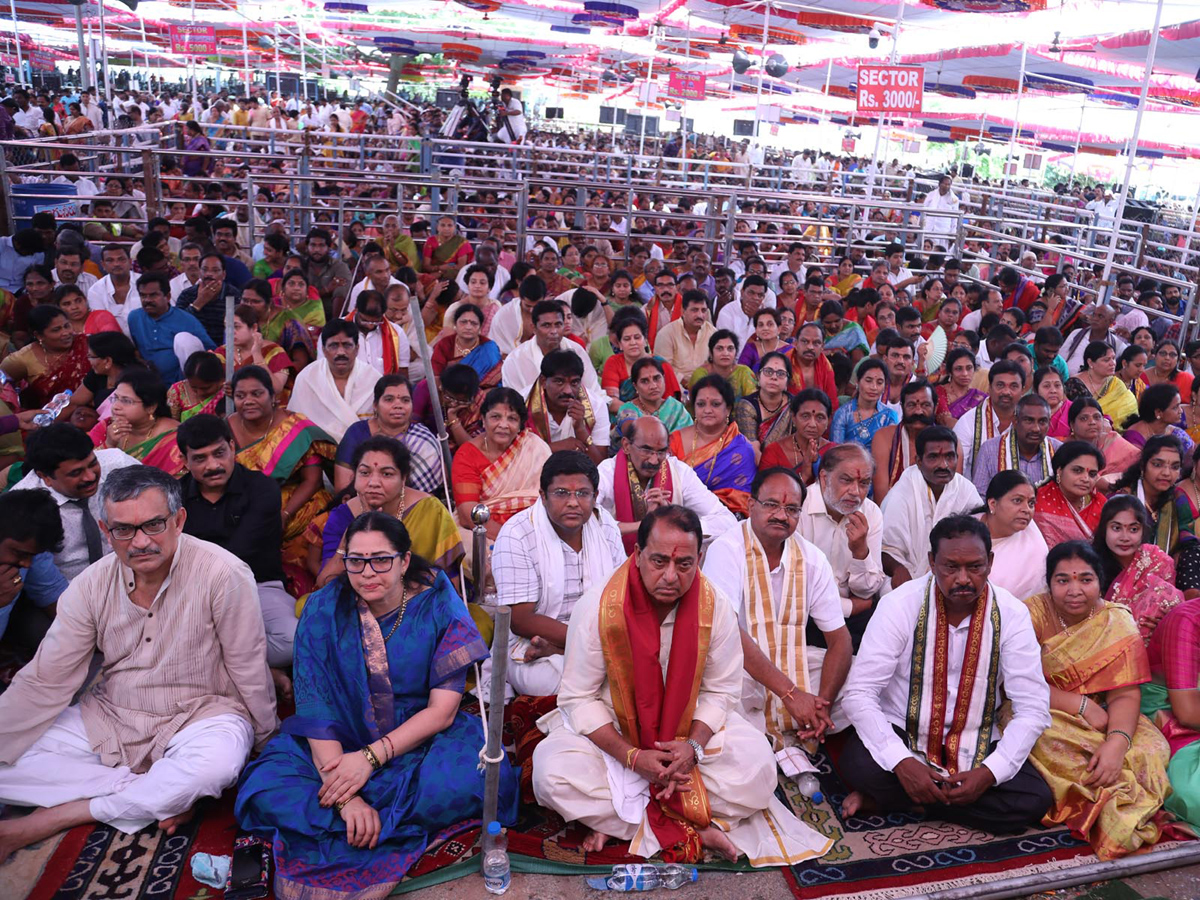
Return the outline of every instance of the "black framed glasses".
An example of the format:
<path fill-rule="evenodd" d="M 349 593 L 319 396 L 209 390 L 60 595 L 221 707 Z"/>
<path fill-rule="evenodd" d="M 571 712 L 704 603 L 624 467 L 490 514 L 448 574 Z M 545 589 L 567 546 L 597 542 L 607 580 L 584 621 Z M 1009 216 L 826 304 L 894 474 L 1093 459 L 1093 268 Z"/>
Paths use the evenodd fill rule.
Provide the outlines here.
<path fill-rule="evenodd" d="M 368 564 L 375 573 L 387 573 L 394 567 L 394 561 L 403 554 L 396 553 L 384 556 L 376 556 L 368 557 L 343 555 L 343 560 L 346 571 L 351 574 L 359 574 L 365 571 Z"/>
<path fill-rule="evenodd" d="M 154 518 L 138 524 L 116 524 L 107 526 L 109 533 L 112 538 L 122 542 L 132 540 L 139 530 L 148 536 L 154 536 L 165 533 L 170 516 Z"/>

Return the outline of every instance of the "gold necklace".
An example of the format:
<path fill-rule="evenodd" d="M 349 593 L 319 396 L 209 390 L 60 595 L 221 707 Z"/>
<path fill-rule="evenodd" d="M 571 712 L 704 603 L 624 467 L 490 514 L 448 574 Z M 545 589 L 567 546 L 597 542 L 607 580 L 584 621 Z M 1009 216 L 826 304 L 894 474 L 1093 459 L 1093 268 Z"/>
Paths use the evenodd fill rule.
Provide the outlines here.
<path fill-rule="evenodd" d="M 405 584 L 402 590 L 402 597 L 398 608 L 399 613 L 393 625 L 384 639 L 385 645 L 395 632 L 403 619 L 405 614 L 408 600 L 407 595 L 407 588 Z"/>
<path fill-rule="evenodd" d="M 1075 627 L 1073 626 L 1068 626 L 1056 608 L 1055 613 L 1063 632 L 1067 631 L 1069 627 Z M 1082 624 L 1086 621 L 1091 619 L 1095 614 L 1098 608 L 1098 604 L 1093 604 L 1092 608 L 1085 619 L 1081 622 L 1075 624 Z"/>

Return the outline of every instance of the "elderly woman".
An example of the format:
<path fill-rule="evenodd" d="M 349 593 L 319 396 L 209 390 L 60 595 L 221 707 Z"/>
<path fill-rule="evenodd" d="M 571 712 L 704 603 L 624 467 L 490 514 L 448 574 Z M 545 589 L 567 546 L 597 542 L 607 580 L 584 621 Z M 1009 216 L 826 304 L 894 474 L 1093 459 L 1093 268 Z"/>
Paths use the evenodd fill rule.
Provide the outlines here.
<path fill-rule="evenodd" d="M 622 404 L 617 410 L 616 417 L 618 425 L 622 420 L 647 415 L 656 417 L 666 425 L 668 432 L 672 433 L 693 424 L 692 417 L 683 403 L 673 397 L 664 395 L 666 391 L 665 372 L 668 364 L 656 357 L 644 356 L 632 365 L 631 377 L 635 390 L 635 397 L 630 401 Z"/>
<path fill-rule="evenodd" d="M 498 384 L 501 377 L 502 360 L 500 351 L 496 343 L 482 335 L 482 326 L 485 316 L 481 309 L 473 303 L 462 303 L 450 314 L 453 330 L 441 337 L 433 346 L 430 358 L 430 366 L 434 377 L 440 381 L 442 373 L 448 366 L 458 363 L 468 365 L 480 375 L 480 387 L 485 390 Z"/>
<path fill-rule="evenodd" d="M 756 454 L 754 448 L 739 431 L 733 420 L 734 393 L 730 384 L 718 375 L 710 375 L 696 383 L 691 391 L 694 403 L 695 423 L 670 434 L 669 446 L 671 454 L 691 467 L 705 485 L 731 511 L 744 517 L 748 515 L 750 487 L 756 473 Z"/>
<path fill-rule="evenodd" d="M 1053 478 L 1038 488 L 1033 518 L 1049 548 L 1068 540 L 1093 540 L 1106 498 L 1096 489 L 1099 476 L 1105 465 L 1103 453 L 1092 444 L 1085 441 L 1072 440 L 1064 443 L 1056 450 L 1052 460 Z"/>
<path fill-rule="evenodd" d="M 411 539 L 404 525 L 387 513 L 369 512 L 357 518 L 347 529 L 342 558 L 347 574 L 310 596 L 297 630 L 294 661 L 296 712 L 241 777 L 235 811 L 240 827 L 269 841 L 275 848 L 275 895 L 283 900 L 335 893 L 347 897 L 381 897 L 390 893 L 439 832 L 483 812 L 484 777 L 475 762 L 484 737 L 478 719 L 459 709 L 471 666 L 489 656 L 485 643 L 447 577 L 411 551 Z M 516 820 L 518 780 L 506 760 L 501 760 L 499 821 L 510 824 Z"/>
<path fill-rule="evenodd" d="M 787 356 L 778 352 L 766 354 L 761 363 L 758 390 L 738 400 L 734 412 L 736 421 L 741 432 L 759 453 L 769 444 L 791 434 L 792 424 L 788 411 L 789 393 L 787 389 L 792 376 L 792 366 Z"/>
<path fill-rule="evenodd" d="M 408 478 L 411 487 L 430 494 L 440 491 L 443 484 L 443 455 L 436 437 L 425 425 L 413 421 L 413 396 L 410 384 L 400 375 L 385 375 L 379 379 L 374 388 L 374 409 L 371 417 L 352 424 L 337 447 L 333 482 L 336 491 L 342 491 L 352 483 L 354 476 L 352 459 L 358 446 L 367 439 L 378 435 L 394 438 L 406 447 L 410 455 Z"/>
<path fill-rule="evenodd" d="M 1102 341 L 1093 341 L 1085 348 L 1083 356 L 1083 369 L 1066 383 L 1065 390 L 1068 399 L 1073 400 L 1088 397 L 1094 398 L 1117 430 L 1124 429 L 1126 421 L 1137 412 L 1138 404 L 1132 393 L 1115 375 L 1116 361 L 1115 351 Z"/>
<path fill-rule="evenodd" d="M 1107 862 L 1157 842 L 1168 819 L 1160 811 L 1170 789 L 1166 768 L 1170 749 L 1160 731 L 1139 713 L 1140 685 L 1150 680 L 1150 666 L 1134 620 L 1127 609 L 1102 599 L 1102 562 L 1094 549 L 1084 542 L 1065 542 L 1052 549 L 1046 557 L 1045 577 L 1050 589 L 1026 600 L 1042 651 L 1043 673 L 1050 687 L 1051 724 L 1035 744 L 1029 759 L 1054 793 L 1054 805 L 1043 821 L 1067 826 L 1075 837 L 1089 842 L 1098 858 Z"/>
<path fill-rule="evenodd" d="M 1190 397 L 1194 374 L 1180 370 L 1181 355 L 1177 344 L 1170 340 L 1162 340 L 1156 344 L 1153 354 L 1153 365 L 1145 368 L 1140 377 L 1149 387 L 1161 384 L 1174 384 L 1181 396 Z"/>
<path fill-rule="evenodd" d="M 504 522 L 536 501 L 540 490 L 539 478 L 542 466 L 551 453 L 549 446 L 526 426 L 528 415 L 525 401 L 511 388 L 497 387 L 488 392 L 481 405 L 483 432 L 462 444 L 455 454 L 452 467 L 456 519 L 461 527 L 471 527 L 470 510 L 478 503 L 485 503 L 492 512 L 487 527 L 489 537 L 493 540 Z"/>
<path fill-rule="evenodd" d="M 807 486 L 815 483 L 820 456 L 834 444 L 825 438 L 830 423 L 832 411 L 830 400 L 823 392 L 815 388 L 807 388 L 792 396 L 788 405 L 790 432 L 787 436 L 765 446 L 761 455 L 760 470 L 781 466 L 795 470 Z"/>
<path fill-rule="evenodd" d="M 1029 561 L 1043 559 L 1047 552 L 1047 544 L 1033 519 L 1035 508 L 1035 490 L 1028 477 L 1017 469 L 1001 470 L 991 479 L 984 498 L 985 505 L 979 518 L 987 527 L 992 539 L 993 565 L 989 578 L 992 583 L 1007 590 L 1021 600 L 1046 588 L 1043 570 Z"/>

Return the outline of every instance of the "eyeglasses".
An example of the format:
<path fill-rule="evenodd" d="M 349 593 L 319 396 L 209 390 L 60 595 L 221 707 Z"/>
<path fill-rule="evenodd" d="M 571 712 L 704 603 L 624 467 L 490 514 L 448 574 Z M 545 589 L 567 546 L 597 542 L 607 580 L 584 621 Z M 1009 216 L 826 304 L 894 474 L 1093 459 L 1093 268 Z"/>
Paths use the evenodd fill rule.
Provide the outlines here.
<path fill-rule="evenodd" d="M 764 375 L 777 378 L 786 378 L 788 374 L 786 370 L 771 368 L 764 368 L 760 370 L 760 376 Z"/>
<path fill-rule="evenodd" d="M 348 573 L 359 574 L 365 571 L 368 563 L 375 573 L 385 573 L 390 571 L 393 567 L 395 559 L 402 555 L 397 553 L 385 556 L 377 556 L 367 557 L 342 555 L 345 568 Z"/>
<path fill-rule="evenodd" d="M 564 501 L 571 497 L 583 502 L 591 501 L 595 495 L 593 491 L 589 489 L 583 489 L 572 491 L 567 489 L 560 488 L 549 491 L 550 496 L 559 501 Z"/>
<path fill-rule="evenodd" d="M 109 525 L 108 530 L 111 538 L 122 542 L 132 540 L 139 530 L 149 537 L 165 533 L 167 526 L 169 517 L 157 517 L 138 524 L 121 524 Z"/>
<path fill-rule="evenodd" d="M 782 509 L 788 518 L 797 519 L 801 513 L 801 506 L 797 505 L 784 505 L 772 500 L 763 501 L 759 500 L 754 501 L 769 514 L 773 514 L 779 510 Z"/>

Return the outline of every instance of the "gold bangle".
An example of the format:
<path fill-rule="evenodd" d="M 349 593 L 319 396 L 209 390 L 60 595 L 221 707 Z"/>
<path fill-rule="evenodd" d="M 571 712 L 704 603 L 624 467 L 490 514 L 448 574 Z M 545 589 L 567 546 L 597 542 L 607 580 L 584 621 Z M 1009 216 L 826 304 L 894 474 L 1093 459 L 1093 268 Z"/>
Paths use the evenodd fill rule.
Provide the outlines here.
<path fill-rule="evenodd" d="M 350 797 L 342 801 L 336 802 L 334 805 L 336 811 L 341 812 L 345 807 L 345 806 L 359 795 L 355 794 Z"/>
<path fill-rule="evenodd" d="M 639 748 L 634 747 L 630 747 L 627 752 L 625 764 L 628 769 L 633 769 L 632 760 L 638 749 Z"/>
<path fill-rule="evenodd" d="M 362 752 L 370 764 L 373 770 L 377 770 L 382 766 L 378 758 L 369 745 L 362 747 Z"/>

